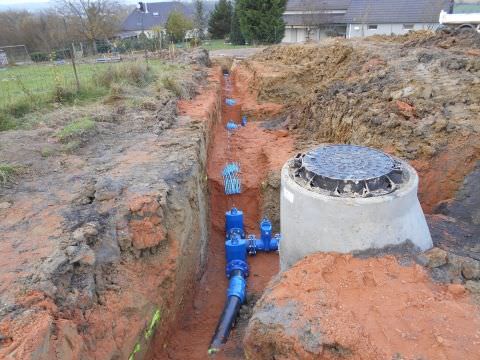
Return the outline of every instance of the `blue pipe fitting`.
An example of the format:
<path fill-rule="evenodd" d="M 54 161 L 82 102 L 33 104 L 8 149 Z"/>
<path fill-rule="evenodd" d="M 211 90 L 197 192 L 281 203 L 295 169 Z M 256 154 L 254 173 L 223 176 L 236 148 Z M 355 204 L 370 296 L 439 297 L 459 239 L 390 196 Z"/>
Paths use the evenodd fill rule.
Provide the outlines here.
<path fill-rule="evenodd" d="M 230 211 L 225 212 L 225 230 L 228 239 L 235 233 L 239 234 L 241 238 L 245 238 L 244 225 L 244 219 L 243 212 L 234 207 Z"/>
<path fill-rule="evenodd" d="M 226 129 L 229 131 L 233 131 L 237 129 L 238 127 L 239 126 L 232 121 L 228 121 L 226 125 Z"/>
<path fill-rule="evenodd" d="M 249 255 L 255 255 L 259 251 L 268 252 L 273 251 L 277 251 L 281 237 L 280 234 L 276 234 L 272 239 L 272 224 L 268 219 L 264 218 L 260 224 L 260 233 L 261 231 L 260 239 L 258 239 L 253 235 L 249 235 L 247 241 L 248 239 L 247 250 Z"/>
<path fill-rule="evenodd" d="M 240 239 L 240 235 L 236 234 L 225 242 L 226 259 L 227 263 L 236 260 L 240 260 L 246 263 L 247 247 L 247 243 L 245 239 Z"/>
<path fill-rule="evenodd" d="M 247 116 L 243 115 L 245 116 L 242 117 L 241 124 L 244 128 L 247 124 Z"/>
<path fill-rule="evenodd" d="M 227 263 L 226 268 L 226 274 L 227 278 L 228 278 L 232 277 L 232 273 L 237 270 L 241 271 L 243 275 L 245 278 L 249 276 L 249 267 L 247 262 L 240 260 L 234 260 Z"/>
<path fill-rule="evenodd" d="M 244 277 L 239 275 L 237 275 L 230 278 L 229 285 L 227 292 L 227 297 L 235 296 L 239 298 L 241 301 L 241 303 L 244 303 L 246 298 L 246 281 Z"/>
<path fill-rule="evenodd" d="M 234 106 L 236 103 L 236 101 L 234 99 L 228 98 L 225 101 L 226 105 L 230 106 Z"/>
<path fill-rule="evenodd" d="M 264 251 L 270 251 L 270 245 L 272 236 L 271 231 L 272 233 L 272 225 L 270 221 L 265 218 L 261 221 L 260 225 L 260 229 L 261 233 L 260 237 L 262 241 L 264 247 Z"/>

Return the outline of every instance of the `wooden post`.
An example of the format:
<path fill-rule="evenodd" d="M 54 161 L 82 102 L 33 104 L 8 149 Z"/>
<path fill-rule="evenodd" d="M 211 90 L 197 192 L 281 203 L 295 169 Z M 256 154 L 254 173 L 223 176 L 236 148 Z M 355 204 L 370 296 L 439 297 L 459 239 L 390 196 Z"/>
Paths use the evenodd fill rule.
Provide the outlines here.
<path fill-rule="evenodd" d="M 75 75 L 77 92 L 81 91 L 80 90 L 80 84 L 77 71 L 75 59 L 76 55 L 75 54 L 75 47 L 73 42 L 72 45 L 72 55 L 71 57 L 74 74 Z"/>

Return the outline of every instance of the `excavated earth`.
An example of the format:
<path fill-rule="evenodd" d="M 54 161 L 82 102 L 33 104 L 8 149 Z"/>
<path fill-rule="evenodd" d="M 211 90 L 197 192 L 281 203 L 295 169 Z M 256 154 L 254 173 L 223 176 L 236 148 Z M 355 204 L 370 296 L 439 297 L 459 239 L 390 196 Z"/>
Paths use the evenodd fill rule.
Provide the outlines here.
<path fill-rule="evenodd" d="M 156 96 L 139 89 L 141 104 L 136 107 L 127 107 L 121 102 L 95 105 L 81 111 L 95 120 L 95 128 L 82 135 L 75 149 L 66 153 L 56 135 L 56 128 L 78 115 L 75 109 L 58 109 L 51 117 L 53 121 L 28 131 L 11 131 L 0 133 L 1 159 L 23 169 L 15 181 L 0 189 L 0 359 L 123 359 L 144 357 L 155 332 L 161 334 L 171 327 L 182 304 L 191 294 L 191 284 L 197 280 L 205 266 L 209 233 L 206 161 L 211 125 L 218 119 L 220 82 L 220 70 L 207 68 L 208 53 L 195 52 L 190 67 L 186 68 L 181 90 L 187 97 L 198 92 L 213 94 L 203 104 L 201 121 L 178 113 L 178 99 L 170 92 L 160 92 Z"/>
<path fill-rule="evenodd" d="M 349 143 L 375 147 L 408 160 L 419 171 L 420 181 L 419 197 L 430 227 L 435 247 L 422 254 L 410 245 L 351 255 L 317 254 L 309 256 L 271 281 L 255 308 L 246 333 L 245 350 L 247 359 L 477 359 L 480 352 L 480 318 L 478 307 L 480 296 L 480 199 L 478 194 L 480 169 L 480 37 L 477 33 L 444 31 L 436 33 L 416 33 L 399 37 L 375 37 L 362 40 L 332 40 L 319 44 L 270 47 L 242 64 L 240 71 L 250 84 L 251 96 L 264 101 L 285 103 L 285 109 L 269 122 L 271 129 L 286 129 L 297 137 L 296 147 L 300 152 L 318 143 Z M 278 183 L 278 173 L 270 181 Z"/>
<path fill-rule="evenodd" d="M 224 212 L 234 205 L 245 211 L 247 232 L 258 234 L 258 220 L 267 215 L 279 231 L 279 169 L 288 158 L 319 143 L 349 143 L 375 147 L 408 160 L 420 174 L 419 196 L 430 227 L 435 247 L 424 254 L 409 245 L 350 255 L 313 254 L 278 276 L 278 255 L 265 253 L 250 259 L 249 297 L 228 343 L 218 359 L 477 359 L 480 352 L 480 212 L 480 36 L 472 32 L 447 32 L 415 33 L 398 37 L 376 37 L 360 40 L 331 40 L 318 44 L 269 47 L 245 61 L 222 59 L 222 68 L 230 71 L 230 87 L 218 63 L 207 69 L 200 53 L 186 60 L 193 64 L 187 87 L 192 96 L 182 100 L 163 94 L 135 110 L 114 104 L 90 109 L 97 123 L 74 152 L 45 156 L 43 146 L 61 147 L 48 124 L 32 130 L 0 133 L 1 160 L 23 165 L 24 170 L 11 185 L 0 191 L 0 358 L 23 359 L 206 359 L 209 343 L 223 306 L 227 284 L 224 273 Z M 242 165 L 243 194 L 228 199 L 223 192 L 221 168 L 234 159 Z M 242 115 L 248 115 L 248 124 L 229 138 L 224 126 L 229 119 L 239 122 Z M 225 97 L 236 98 L 237 106 L 225 107 Z"/>

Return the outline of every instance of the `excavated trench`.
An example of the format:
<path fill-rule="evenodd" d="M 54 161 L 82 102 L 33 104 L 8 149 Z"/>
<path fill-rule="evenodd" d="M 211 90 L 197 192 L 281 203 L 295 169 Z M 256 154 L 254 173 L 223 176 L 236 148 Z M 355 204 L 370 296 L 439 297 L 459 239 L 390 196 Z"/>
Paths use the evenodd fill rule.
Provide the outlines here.
<path fill-rule="evenodd" d="M 195 294 L 191 301 L 185 301 L 185 306 L 175 325 L 166 337 L 157 335 L 152 346 L 151 359 L 185 359 L 198 360 L 207 358 L 208 347 L 224 305 L 228 283 L 225 274 L 225 256 L 224 252 L 225 233 L 224 226 L 225 212 L 234 206 L 244 211 L 246 232 L 259 235 L 259 222 L 266 213 L 272 213 L 276 202 L 271 195 L 278 192 L 269 190 L 267 177 L 271 171 L 279 171 L 281 166 L 293 152 L 293 141 L 282 134 L 264 129 L 261 122 L 256 121 L 255 113 L 249 112 L 249 121 L 246 127 L 240 128 L 229 140 L 225 126 L 228 120 L 232 120 L 240 124 L 243 113 L 242 108 L 244 92 L 236 86 L 235 70 L 229 75 L 232 87 L 226 85 L 226 77 L 222 78 L 221 115 L 212 128 L 207 159 L 207 169 L 210 215 L 210 235 L 208 249 L 208 259 L 204 274 L 195 287 Z M 272 277 L 279 271 L 278 253 L 262 253 L 248 259 L 251 269 L 248 281 L 248 291 L 247 304 L 242 307 L 238 321 L 224 349 L 215 358 L 244 359 L 242 340 L 251 309 Z M 228 152 L 241 166 L 242 194 L 231 196 L 225 195 L 221 172 L 226 163 L 230 160 Z M 227 97 L 236 99 L 237 105 L 227 106 L 224 101 Z M 279 231 L 278 227 L 274 227 L 274 231 Z"/>

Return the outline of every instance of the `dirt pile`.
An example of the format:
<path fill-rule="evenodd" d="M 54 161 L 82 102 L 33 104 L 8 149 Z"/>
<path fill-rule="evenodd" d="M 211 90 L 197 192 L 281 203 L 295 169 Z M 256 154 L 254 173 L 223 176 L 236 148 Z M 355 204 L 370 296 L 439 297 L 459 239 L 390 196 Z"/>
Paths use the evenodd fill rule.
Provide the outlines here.
<path fill-rule="evenodd" d="M 453 197 L 467 174 L 471 172 L 480 157 L 479 132 L 480 89 L 479 72 L 480 57 L 471 52 L 470 41 L 478 41 L 478 33 L 465 35 L 466 39 L 449 35 L 428 33 L 419 35 L 415 33 L 400 41 L 379 39 L 353 40 L 334 40 L 312 45 L 279 46 L 266 49 L 242 66 L 252 74 L 251 92 L 264 101 L 283 101 L 289 104 L 280 124 L 295 132 L 299 136 L 298 148 L 302 149 L 321 142 L 348 143 L 377 147 L 398 156 L 409 159 L 420 173 L 420 195 L 424 209 L 431 212 L 439 202 Z M 437 47 L 438 39 L 449 40 L 457 45 L 450 48 Z M 414 46 L 407 45 L 416 37 L 423 39 Z"/>
<path fill-rule="evenodd" d="M 254 315 L 249 324 L 245 341 L 247 359 L 338 359 L 343 358 L 368 359 L 475 359 L 480 351 L 480 318 L 477 307 L 470 302 L 462 285 L 441 286 L 432 283 L 426 272 L 418 265 L 403 267 L 392 257 L 369 259 L 358 259 L 348 255 L 316 254 L 306 258 L 274 280 L 256 306 Z"/>
<path fill-rule="evenodd" d="M 170 327 L 205 264 L 208 235 L 208 213 L 205 171 L 210 125 L 218 117 L 216 95 L 219 88 L 219 73 L 212 71 L 209 86 L 202 89 L 203 93 L 212 93 L 211 102 L 205 102 L 201 119 L 193 119 L 186 114 L 177 115 L 177 94 L 172 90 L 141 89 L 116 99 L 110 99 L 108 104 L 75 109 L 60 109 L 51 114 L 52 120 L 32 130 L 0 132 L 1 160 L 24 167 L 25 173 L 0 191 L 0 249 L 3 255 L 0 262 L 0 358 L 35 359 L 78 359 L 82 358 L 123 359 L 144 356 L 155 331 L 161 335 Z M 76 142 L 61 143 L 59 129 L 81 115 L 90 119 L 75 122 L 76 126 L 87 123 L 89 131 L 68 133 Z M 193 83 L 197 88 L 206 81 L 207 69 L 202 66 L 184 69 L 189 89 Z"/>

